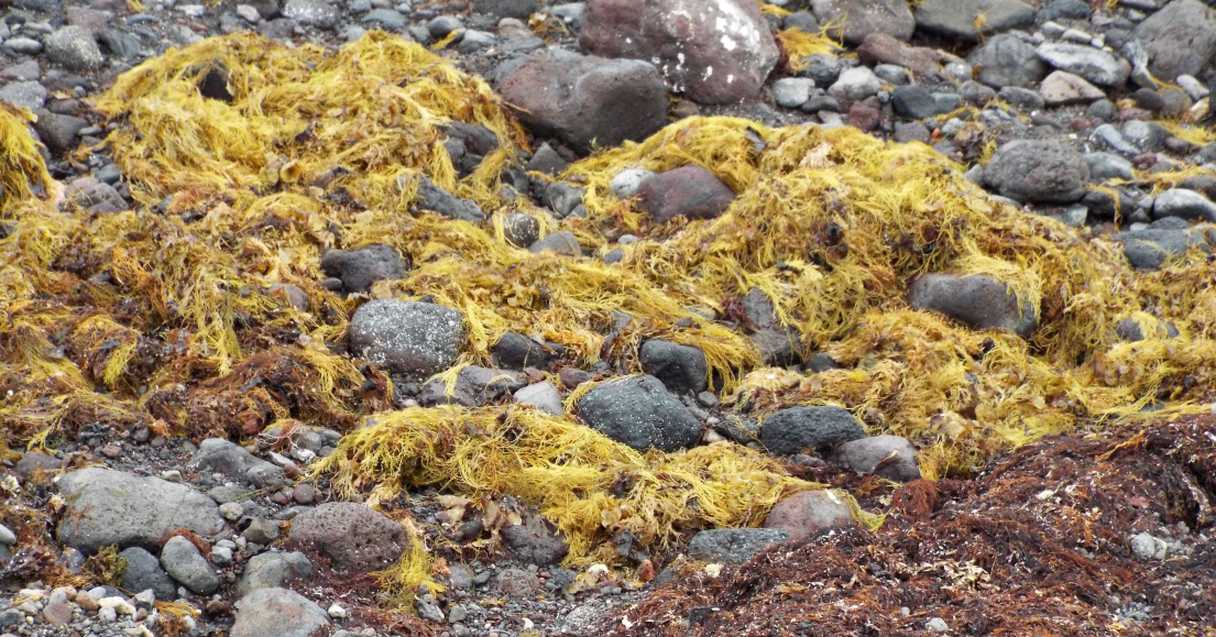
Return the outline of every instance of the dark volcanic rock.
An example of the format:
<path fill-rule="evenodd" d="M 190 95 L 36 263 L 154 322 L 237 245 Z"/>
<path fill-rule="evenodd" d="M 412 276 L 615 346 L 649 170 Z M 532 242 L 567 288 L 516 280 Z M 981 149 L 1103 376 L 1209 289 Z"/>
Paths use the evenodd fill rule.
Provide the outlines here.
<path fill-rule="evenodd" d="M 329 502 L 300 513 L 293 521 L 289 537 L 291 542 L 305 549 L 315 550 L 329 558 L 336 568 L 360 572 L 381 569 L 394 563 L 399 559 L 406 543 L 406 534 L 401 524 L 362 504 L 346 502 Z"/>
<path fill-rule="evenodd" d="M 701 439 L 701 425 L 693 415 L 676 397 L 669 393 L 657 378 L 647 375 L 608 381 L 598 385 L 577 402 L 578 416 L 590 426 L 611 438 L 639 450 L 655 448 L 665 452 L 693 446 Z"/>
<path fill-rule="evenodd" d="M 434 304 L 387 299 L 371 301 L 360 306 L 350 321 L 349 342 L 351 350 L 371 362 L 384 367 L 395 373 L 414 378 L 425 378 L 454 365 L 466 339 L 462 316 L 454 310 Z"/>
<path fill-rule="evenodd" d="M 700 349 L 667 341 L 652 339 L 642 344 L 639 351 L 640 364 L 645 372 L 661 380 L 669 391 L 676 393 L 698 393 L 706 389 L 708 369 L 705 354 Z"/>
<path fill-rule="evenodd" d="M 1019 307 L 1019 300 L 1005 283 L 986 275 L 926 274 L 916 279 L 910 287 L 909 302 L 914 308 L 932 310 L 946 315 L 975 329 L 997 329 L 1009 331 L 1028 339 L 1037 326 L 1037 319 L 1031 306 L 1031 299 L 1020 299 L 1023 307 Z"/>
<path fill-rule="evenodd" d="M 789 533 L 776 529 L 752 528 L 720 528 L 701 531 L 692 537 L 688 545 L 688 555 L 694 559 L 731 564 L 739 564 L 747 562 L 759 552 L 769 547 L 783 542 L 789 539 Z"/>
<path fill-rule="evenodd" d="M 376 281 L 404 277 L 408 267 L 406 262 L 394 247 L 382 244 L 375 244 L 352 250 L 335 249 L 327 251 L 321 259 L 321 268 L 328 275 L 341 280 L 343 289 L 347 293 L 367 292 Z"/>
<path fill-rule="evenodd" d="M 843 408 L 831 406 L 796 406 L 777 411 L 762 422 L 760 432 L 760 441 L 769 452 L 779 455 L 789 455 L 802 452 L 809 449 L 817 451 L 830 449 L 842 443 L 863 437 L 866 433 L 855 417 Z"/>
<path fill-rule="evenodd" d="M 693 219 L 707 219 L 719 216 L 730 206 L 736 195 L 711 172 L 698 166 L 684 166 L 648 177 L 640 184 L 638 192 L 644 208 L 656 222 L 665 222 L 677 216 L 683 216 Z"/>

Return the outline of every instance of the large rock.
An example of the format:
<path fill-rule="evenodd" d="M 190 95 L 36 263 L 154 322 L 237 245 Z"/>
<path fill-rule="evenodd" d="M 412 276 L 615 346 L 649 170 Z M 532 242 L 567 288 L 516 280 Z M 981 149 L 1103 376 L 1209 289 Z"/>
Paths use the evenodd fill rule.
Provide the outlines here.
<path fill-rule="evenodd" d="M 921 478 L 917 462 L 916 448 L 906 438 L 890 435 L 880 435 L 846 442 L 837 448 L 836 457 L 842 464 L 861 474 L 874 474 L 904 483 Z"/>
<path fill-rule="evenodd" d="M 1073 73 L 1097 85 L 1109 87 L 1118 87 L 1126 82 L 1131 72 L 1131 65 L 1125 60 L 1103 50 L 1084 45 L 1065 42 L 1046 42 L 1037 48 L 1037 55 L 1052 67 Z"/>
<path fill-rule="evenodd" d="M 797 406 L 776 411 L 762 422 L 760 432 L 760 441 L 769 452 L 778 455 L 789 455 L 809 450 L 818 452 L 832 449 L 843 443 L 864 437 L 865 433 L 861 425 L 853 415 L 843 408 L 831 406 Z"/>
<path fill-rule="evenodd" d="M 546 49 L 535 52 L 516 66 L 503 72 L 498 87 L 503 98 L 514 107 L 521 120 L 541 135 L 554 136 L 583 151 L 589 151 L 593 146 L 613 147 L 627 140 L 642 140 L 663 127 L 666 121 L 667 94 L 661 75 L 651 63 L 639 60 L 611 59 L 582 55 L 559 49 Z"/>
<path fill-rule="evenodd" d="M 360 306 L 350 321 L 349 342 L 351 350 L 371 362 L 403 376 L 419 379 L 427 377 L 451 367 L 456 362 L 465 340 L 465 331 L 462 318 L 457 311 L 435 304 L 387 299 L 371 301 Z"/>
<path fill-rule="evenodd" d="M 699 393 L 707 388 L 708 367 L 704 352 L 697 348 L 657 339 L 647 340 L 640 348 L 639 353 L 640 364 L 645 372 L 661 380 L 668 390 L 674 393 Z"/>
<path fill-rule="evenodd" d="M 905 0 L 812 0 L 811 5 L 816 16 L 821 23 L 833 23 L 841 26 L 834 32 L 850 44 L 857 44 L 873 33 L 882 33 L 904 41 L 911 38 L 916 25 L 911 9 Z"/>
<path fill-rule="evenodd" d="M 181 535 L 175 535 L 163 547 L 160 559 L 161 565 L 170 576 L 197 594 L 206 595 L 216 591 L 221 583 L 219 577 L 193 543 Z"/>
<path fill-rule="evenodd" d="M 605 435 L 638 450 L 654 448 L 664 451 L 673 451 L 695 445 L 701 438 L 701 426 L 694 415 L 653 376 L 643 375 L 605 382 L 595 387 L 577 402 L 577 412 L 582 420 Z"/>
<path fill-rule="evenodd" d="M 104 61 L 104 57 L 91 32 L 81 26 L 65 26 L 58 29 L 45 39 L 44 44 L 47 56 L 53 61 L 73 71 L 83 71 L 95 69 L 101 66 Z"/>
<path fill-rule="evenodd" d="M 193 460 L 194 465 L 203 469 L 208 469 L 259 488 L 284 486 L 287 482 L 282 468 L 267 461 L 258 458 L 242 447 L 225 439 L 211 438 L 202 442 Z"/>
<path fill-rule="evenodd" d="M 1055 141 L 1015 140 L 1001 145 L 983 172 L 984 181 L 1000 194 L 1022 202 L 1065 203 L 1075 202 L 1084 195 L 1089 177 L 1087 164 L 1079 153 L 1065 144 Z"/>
<path fill-rule="evenodd" d="M 384 568 L 396 562 L 405 548 L 406 536 L 403 527 L 398 523 L 363 504 L 343 502 L 324 503 L 299 515 L 293 521 L 290 536 L 291 542 L 303 548 L 314 549 L 331 560 L 337 569 L 365 572 Z"/>
<path fill-rule="evenodd" d="M 643 207 L 655 221 L 662 223 L 678 216 L 684 216 L 690 219 L 709 219 L 722 215 L 733 201 L 735 196 L 732 190 L 712 173 L 702 167 L 689 165 L 656 174 L 644 180 L 640 185 L 638 191 Z"/>
<path fill-rule="evenodd" d="M 497 365 L 503 368 L 521 370 L 529 367 L 543 369 L 549 366 L 555 356 L 546 346 L 518 332 L 505 332 L 491 350 L 492 356 Z"/>
<path fill-rule="evenodd" d="M 710 104 L 734 103 L 756 96 L 778 61 L 781 53 L 755 0 L 590 0 L 587 4 L 580 36 L 580 44 L 590 52 L 608 57 L 626 57 L 654 60 L 672 87 L 698 102 Z"/>
<path fill-rule="evenodd" d="M 704 561 L 732 564 L 741 564 L 747 562 L 758 553 L 774 545 L 779 544 L 789 539 L 789 533 L 778 529 L 760 528 L 720 528 L 700 531 L 690 539 L 688 546 L 688 554 L 691 558 Z"/>
<path fill-rule="evenodd" d="M 1191 220 L 1196 219 L 1216 222 L 1216 203 L 1197 191 L 1181 188 L 1172 188 L 1161 193 L 1154 199 L 1153 212 L 1154 218 L 1175 217 Z"/>
<path fill-rule="evenodd" d="M 916 4 L 915 17 L 918 29 L 936 35 L 950 37 L 973 42 L 986 35 L 1028 26 L 1034 22 L 1035 16 L 1034 8 L 1017 0 L 923 0 Z"/>
<path fill-rule="evenodd" d="M 1150 227 L 1119 233 L 1115 238 L 1123 244 L 1124 253 L 1132 266 L 1138 269 L 1151 270 L 1161 267 L 1169 258 L 1183 254 L 1194 248 L 1199 248 L 1210 254 L 1216 251 L 1216 228 L 1197 226 L 1193 229 L 1187 227 L 1186 222 L 1173 217 L 1165 217 L 1153 222 Z"/>
<path fill-rule="evenodd" d="M 236 615 L 229 637 L 313 637 L 329 626 L 329 615 L 316 604 L 295 592 L 280 588 L 261 588 L 249 593 L 236 602 Z"/>
<path fill-rule="evenodd" d="M 1000 89 L 1008 86 L 1031 87 L 1047 74 L 1047 67 L 1039 58 L 1035 47 L 1016 34 L 1009 33 L 996 35 L 972 52 L 968 60 L 978 71 L 977 79 L 985 84 Z"/>
<path fill-rule="evenodd" d="M 141 547 L 130 547 L 120 552 L 120 557 L 126 561 L 126 567 L 123 572 L 121 584 L 124 589 L 136 593 L 151 589 L 158 600 L 165 601 L 170 601 L 176 598 L 176 586 L 170 576 L 165 572 L 156 556 Z"/>
<path fill-rule="evenodd" d="M 986 275 L 960 275 L 933 273 L 918 277 L 910 286 L 909 301 L 911 307 L 939 312 L 974 329 L 995 329 L 1009 331 L 1028 339 L 1037 326 L 1037 319 L 1029 299 L 1018 299 L 1013 292 L 1005 283 Z"/>
<path fill-rule="evenodd" d="M 324 254 L 320 263 L 322 270 L 329 276 L 341 280 L 343 291 L 350 293 L 367 292 L 376 281 L 388 279 L 398 279 L 405 276 L 407 265 L 395 248 L 384 244 L 374 244 L 352 250 L 331 249 Z"/>
<path fill-rule="evenodd" d="M 65 511 L 57 531 L 59 541 L 89 554 L 107 545 L 155 547 L 170 530 L 185 529 L 205 537 L 217 535 L 224 529 L 224 522 L 213 499 L 187 486 L 151 477 L 143 477 L 103 468 L 85 468 L 64 475 L 57 484 L 65 501 Z"/>
<path fill-rule="evenodd" d="M 256 589 L 281 587 L 293 580 L 311 577 L 314 571 L 312 564 L 303 553 L 294 552 L 271 551 L 252 556 L 246 564 L 238 585 L 238 591 L 242 596 Z"/>
<path fill-rule="evenodd" d="M 798 541 L 826 530 L 849 527 L 855 524 L 851 509 L 844 499 L 831 490 L 819 490 L 817 491 L 803 491 L 787 497 L 776 504 L 765 519 L 764 527 L 787 532 L 790 541 Z"/>
<path fill-rule="evenodd" d="M 1158 79 L 1172 82 L 1180 75 L 1187 74 L 1197 76 L 1216 59 L 1216 10 L 1197 0 L 1175 0 L 1141 22 L 1134 32 L 1149 56 L 1149 68 Z"/>

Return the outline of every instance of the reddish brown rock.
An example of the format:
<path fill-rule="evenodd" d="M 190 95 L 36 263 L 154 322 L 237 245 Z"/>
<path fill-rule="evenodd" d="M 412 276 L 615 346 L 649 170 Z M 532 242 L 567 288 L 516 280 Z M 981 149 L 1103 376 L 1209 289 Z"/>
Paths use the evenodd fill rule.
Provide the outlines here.
<path fill-rule="evenodd" d="M 709 171 L 698 166 L 686 166 L 651 176 L 641 183 L 638 191 L 643 206 L 654 220 L 661 223 L 678 216 L 685 216 L 691 219 L 708 219 L 717 217 L 724 213 L 736 196 L 728 187 Z"/>
<path fill-rule="evenodd" d="M 825 530 L 852 526 L 854 522 L 851 510 L 844 498 L 829 490 L 801 492 L 787 497 L 774 505 L 764 523 L 765 528 L 779 529 L 788 533 L 790 541 L 797 541 Z"/>
<path fill-rule="evenodd" d="M 589 0 L 579 40 L 583 48 L 597 55 L 646 59 L 655 62 L 673 89 L 698 102 L 712 104 L 738 102 L 756 96 L 779 59 L 779 50 L 757 3 L 752 0 Z"/>

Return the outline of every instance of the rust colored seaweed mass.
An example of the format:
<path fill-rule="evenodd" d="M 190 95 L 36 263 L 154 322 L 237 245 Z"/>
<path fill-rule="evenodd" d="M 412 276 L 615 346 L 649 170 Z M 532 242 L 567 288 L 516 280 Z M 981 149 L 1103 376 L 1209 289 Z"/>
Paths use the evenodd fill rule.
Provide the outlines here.
<path fill-rule="evenodd" d="M 1216 607 L 1216 543 L 1211 538 L 1216 520 L 1216 417 L 1203 416 L 1155 424 L 1135 434 L 1051 437 L 1002 457 L 970 481 L 915 481 L 897 490 L 886 524 L 874 533 L 859 529 L 821 535 L 796 545 L 779 545 L 715 579 L 701 571 L 657 590 L 623 615 L 607 619 L 602 632 L 616 636 L 928 635 L 927 622 L 940 617 L 953 634 L 1094 636 L 1127 635 L 1212 635 Z M 1140 559 L 1131 548 L 1131 537 L 1142 532 L 1160 533 L 1162 525 L 1171 529 L 1165 559 Z"/>

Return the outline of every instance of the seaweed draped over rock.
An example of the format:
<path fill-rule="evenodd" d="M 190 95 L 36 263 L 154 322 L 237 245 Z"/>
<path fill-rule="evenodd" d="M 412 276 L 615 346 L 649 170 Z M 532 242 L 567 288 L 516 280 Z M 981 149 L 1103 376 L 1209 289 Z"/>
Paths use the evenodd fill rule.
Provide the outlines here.
<path fill-rule="evenodd" d="M 469 338 L 460 363 L 440 376 L 452 381 L 463 364 L 489 365 L 489 350 L 507 330 L 561 344 L 568 364 L 608 361 L 623 372 L 639 371 L 637 345 L 655 337 L 704 350 L 708 381 L 724 395 L 724 405 L 758 418 L 787 405 L 834 403 L 853 411 L 872 433 L 900 433 L 918 444 L 926 477 L 971 471 L 997 451 L 1053 433 L 1138 418 L 1159 402 L 1167 412 L 1197 411 L 1216 385 L 1216 295 L 1209 261 L 1197 251 L 1173 259 L 1157 272 L 1135 274 L 1113 243 L 994 202 L 927 145 L 884 143 L 851 128 L 771 127 L 735 118 L 687 118 L 644 140 L 595 154 L 570 166 L 561 178 L 583 188 L 586 217 L 561 220 L 505 187 L 503 169 L 527 151 L 527 138 L 487 85 L 412 42 L 373 32 L 335 52 L 284 46 L 247 33 L 211 39 L 167 53 L 127 72 L 96 104 L 112 130 L 105 144 L 123 172 L 137 206 L 129 212 L 89 215 L 70 199 L 60 202 L 20 111 L 0 110 L 5 153 L 0 168 L 6 200 L 0 211 L 0 427 L 6 443 L 48 444 L 89 424 L 241 437 L 288 418 L 348 430 L 363 417 L 379 424 L 354 432 L 325 466 L 349 492 L 387 494 L 429 483 L 464 493 L 516 495 L 537 505 L 571 537 L 571 562 L 601 555 L 596 543 L 613 530 L 628 529 L 656 548 L 699 525 L 755 523 L 780 493 L 811 487 L 745 449 L 720 444 L 671 455 L 638 455 L 565 418 L 503 408 L 390 411 L 393 386 L 386 373 L 346 356 L 347 318 L 366 297 L 431 300 L 462 312 Z M 1005 284 L 1039 324 L 1030 341 L 1002 332 L 980 332 L 907 304 L 909 282 L 928 273 L 985 274 Z M 634 202 L 613 196 L 610 181 L 627 167 L 663 171 L 691 164 L 710 170 L 737 194 L 732 206 L 717 219 L 652 224 Z M 811 375 L 768 367 L 731 309 L 753 288 L 771 299 L 780 324 L 798 329 L 802 353 L 827 352 L 842 368 Z M 368 294 L 344 297 L 322 286 L 321 255 L 330 248 L 355 249 L 372 244 L 389 244 L 413 264 L 401 279 L 378 281 Z M 622 249 L 622 261 L 529 252 L 504 240 L 504 220 L 518 211 L 537 219 L 541 232 L 571 231 L 587 253 Z M 444 144 L 453 123 L 481 126 L 499 142 L 471 172 L 456 170 Z M 419 176 L 486 211 L 485 223 L 453 220 L 417 207 Z M 1122 342 L 1115 325 L 1146 312 L 1179 330 L 1148 330 L 1144 341 Z M 619 471 L 640 478 L 623 496 L 608 493 L 604 476 Z M 395 581 L 416 583 L 426 573 L 418 547 Z M 644 237 L 628 246 L 613 243 L 626 232 Z"/>

